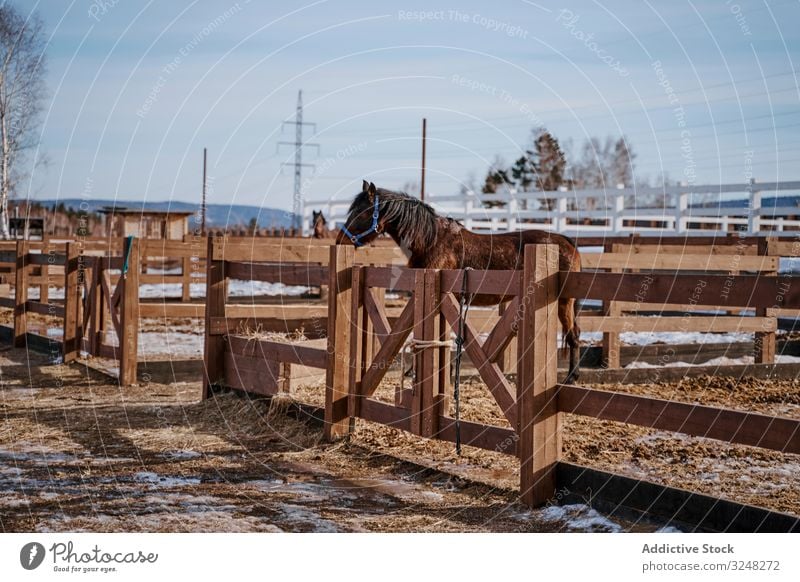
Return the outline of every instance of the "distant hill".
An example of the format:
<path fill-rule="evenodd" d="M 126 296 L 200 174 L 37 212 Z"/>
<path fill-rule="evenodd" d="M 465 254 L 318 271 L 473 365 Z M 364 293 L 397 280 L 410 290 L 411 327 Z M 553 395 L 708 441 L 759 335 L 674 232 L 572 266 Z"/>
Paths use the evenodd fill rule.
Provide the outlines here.
<path fill-rule="evenodd" d="M 259 227 L 263 228 L 282 227 L 292 227 L 293 213 L 277 209 L 246 205 L 208 204 L 207 215 L 208 226 L 215 227 L 248 225 L 252 218 L 257 218 Z M 177 201 L 149 202 L 102 199 L 86 201 L 82 199 L 69 198 L 57 200 L 38 200 L 37 202 L 50 207 L 62 203 L 68 208 L 79 210 L 84 203 L 83 209 L 92 212 L 96 212 L 107 207 L 134 209 L 163 210 L 168 210 L 199 213 L 199 204 Z M 194 219 L 190 217 L 190 228 Z"/>

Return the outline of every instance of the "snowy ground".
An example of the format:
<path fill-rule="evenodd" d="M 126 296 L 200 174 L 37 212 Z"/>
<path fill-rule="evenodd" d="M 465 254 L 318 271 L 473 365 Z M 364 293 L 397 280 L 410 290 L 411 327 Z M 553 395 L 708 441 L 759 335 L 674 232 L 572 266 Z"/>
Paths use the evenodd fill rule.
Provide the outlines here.
<path fill-rule="evenodd" d="M 270 408 L 265 401 L 252 401 L 226 393 L 202 402 L 200 383 L 163 385 L 154 383 L 119 390 L 115 382 L 94 378 L 76 366 L 54 366 L 22 349 L 0 353 L 4 375 L 0 393 L 0 405 L 8 412 L 0 418 L 0 531 L 19 532 L 107 531 L 194 532 L 423 532 L 628 531 L 632 524 L 608 519 L 583 504 L 529 511 L 519 503 L 513 486 L 518 480 L 512 467 L 502 472 L 513 487 L 499 487 L 465 479 L 405 460 L 378 453 L 360 443 L 325 443 L 320 427 L 306 425 Z M 391 429 L 380 427 L 381 441 L 393 438 Z"/>
<path fill-rule="evenodd" d="M 634 369 L 666 367 L 715 366 L 742 365 L 750 365 L 754 364 L 754 356 L 744 356 L 737 358 L 731 358 L 723 356 L 721 357 L 713 358 L 706 361 L 692 364 L 679 361 L 667 363 L 663 365 L 654 365 L 646 362 L 638 361 L 632 362 L 624 367 L 627 369 Z M 776 355 L 775 360 L 775 364 L 795 364 L 800 363 L 800 357 L 785 355 Z"/>
<path fill-rule="evenodd" d="M 278 283 L 272 283 L 257 281 L 246 281 L 231 279 L 229 285 L 229 295 L 233 297 L 252 296 L 276 296 L 280 295 L 295 296 L 301 295 L 310 291 L 309 287 L 297 286 L 289 286 Z M 181 298 L 182 285 L 178 283 L 159 283 L 157 284 L 140 284 L 140 299 Z M 190 294 L 192 298 L 205 298 L 206 283 L 190 283 Z M 64 287 L 50 287 L 49 292 L 50 299 L 64 299 Z M 40 296 L 39 287 L 30 287 L 28 291 L 30 300 L 38 300 Z"/>

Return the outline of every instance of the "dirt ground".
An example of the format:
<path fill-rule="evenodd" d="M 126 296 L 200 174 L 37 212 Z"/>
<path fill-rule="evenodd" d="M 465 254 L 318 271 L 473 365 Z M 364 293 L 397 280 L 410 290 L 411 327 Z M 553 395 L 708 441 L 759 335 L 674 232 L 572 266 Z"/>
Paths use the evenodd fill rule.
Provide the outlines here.
<path fill-rule="evenodd" d="M 659 524 L 612 521 L 583 505 L 529 511 L 517 502 L 518 462 L 506 455 L 467 448 L 459 459 L 449 443 L 425 441 L 393 429 L 362 422 L 348 442 L 323 443 L 320 428 L 285 416 L 281 402 L 269 404 L 228 393 L 200 402 L 200 383 L 158 384 L 122 389 L 110 378 L 79 364 L 53 365 L 47 357 L 17 349 L 0 350 L 0 528 L 4 531 L 413 531 L 653 531 Z M 800 457 L 567 415 L 565 422 L 564 455 L 566 460 L 800 515 Z M 674 384 L 604 386 L 600 388 L 657 395 L 678 400 L 716 404 L 795 417 L 800 416 L 800 382 L 733 381 L 722 378 L 698 378 Z M 483 385 L 470 379 L 464 389 L 464 417 L 503 425 L 501 414 Z M 297 399 L 320 402 L 322 393 L 319 385 L 298 389 Z M 384 389 L 381 396 L 391 398 L 391 390 Z"/>
<path fill-rule="evenodd" d="M 691 490 L 800 516 L 800 456 L 656 430 L 610 421 L 605 421 L 574 415 L 564 415 L 563 460 L 666 485 Z M 598 389 L 646 395 L 671 400 L 717 406 L 791 418 L 800 418 L 800 380 L 759 380 L 703 376 L 696 378 L 685 378 L 676 383 L 632 384 L 597 384 L 588 386 Z M 355 440 L 385 452 L 408 450 L 407 455 L 414 458 L 438 458 L 431 466 L 459 474 L 475 476 L 477 468 L 480 480 L 511 489 L 518 486 L 518 464 L 512 456 L 468 448 L 460 465 L 445 457 L 452 449 L 452 444 L 422 441 L 399 431 L 387 443 L 386 429 L 370 425 L 356 435 Z M 509 426 L 484 383 L 472 376 L 462 390 L 462 415 L 465 419 L 502 426 Z M 318 386 L 300 391 L 303 400 L 313 400 L 320 392 Z M 383 386 L 376 396 L 391 402 L 394 394 Z"/>
<path fill-rule="evenodd" d="M 51 364 L 44 356 L 18 349 L 4 349 L 0 354 L 0 528 L 4 531 L 556 531 L 563 529 L 618 531 L 621 527 L 585 507 L 530 512 L 516 502 L 514 491 L 468 481 L 381 453 L 367 444 L 376 434 L 365 430 L 362 439 L 332 444 L 322 442 L 320 429 L 286 416 L 281 408 L 228 393 L 200 402 L 200 383 L 142 386 L 123 390 L 107 377 L 83 366 Z"/>

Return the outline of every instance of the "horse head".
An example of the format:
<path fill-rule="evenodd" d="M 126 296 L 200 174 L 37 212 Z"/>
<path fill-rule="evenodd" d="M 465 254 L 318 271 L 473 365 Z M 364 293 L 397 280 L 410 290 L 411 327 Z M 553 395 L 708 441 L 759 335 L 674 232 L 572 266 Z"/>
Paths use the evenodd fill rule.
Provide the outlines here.
<path fill-rule="evenodd" d="M 313 234 L 314 238 L 324 238 L 326 229 L 327 221 L 324 216 L 322 211 L 312 211 L 312 222 Z"/>
<path fill-rule="evenodd" d="M 336 244 L 345 244 L 349 242 L 358 247 L 368 244 L 378 237 L 384 230 L 384 224 L 380 215 L 380 206 L 379 193 L 374 183 L 363 181 L 362 190 L 355 198 L 349 210 L 346 222 L 337 237 Z"/>

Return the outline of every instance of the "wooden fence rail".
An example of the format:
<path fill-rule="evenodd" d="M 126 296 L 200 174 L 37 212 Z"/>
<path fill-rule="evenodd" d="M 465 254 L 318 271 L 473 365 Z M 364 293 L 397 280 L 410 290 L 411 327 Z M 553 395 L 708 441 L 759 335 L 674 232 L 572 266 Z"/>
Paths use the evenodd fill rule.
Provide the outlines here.
<path fill-rule="evenodd" d="M 206 323 L 206 394 L 217 384 L 266 395 L 288 389 L 279 379 L 281 365 L 300 365 L 326 369 L 324 409 L 325 435 L 332 439 L 351 433 L 358 418 L 398 428 L 426 438 L 452 441 L 517 456 L 520 460 L 520 496 L 529 505 L 542 505 L 555 498 L 561 462 L 564 414 L 577 414 L 786 452 L 800 453 L 800 421 L 762 414 L 558 384 L 556 365 L 559 296 L 610 301 L 636 301 L 646 283 L 646 300 L 655 303 L 686 304 L 696 291 L 698 276 L 703 278 L 704 301 L 740 309 L 771 309 L 776 303 L 788 308 L 800 308 L 800 283 L 796 278 L 775 276 L 654 273 L 558 273 L 555 245 L 528 245 L 522 271 L 462 271 L 420 270 L 364 264 L 378 256 L 345 246 L 331 246 L 327 262 L 321 252 L 311 255 L 315 263 L 297 264 L 305 250 L 299 248 L 286 250 L 293 261 L 285 271 L 287 281 L 306 276 L 321 280 L 326 262 L 329 288 L 326 346 L 281 342 L 232 333 L 225 285 L 230 274 L 281 278 L 284 270 L 248 264 L 275 258 L 230 246 L 223 252 L 212 239 L 208 249 L 210 290 Z M 481 334 L 468 319 L 465 325 L 464 349 L 506 420 L 504 424 L 494 425 L 456 419 L 452 414 L 453 392 L 449 371 L 451 334 L 459 329 L 460 313 L 457 298 L 464 276 L 470 292 L 508 295 L 512 303 Z M 414 379 L 410 390 L 396 384 L 393 402 L 378 392 L 403 346 L 410 346 L 414 354 Z M 412 292 L 400 313 L 390 317 L 382 300 L 386 288 Z M 503 353 L 513 349 L 514 380 L 503 371 Z M 749 267 L 758 273 L 764 264 L 756 261 Z"/>
<path fill-rule="evenodd" d="M 80 244 L 73 242 L 48 244 L 16 241 L 13 255 L 14 275 L 13 298 L 0 298 L 0 306 L 13 309 L 13 346 L 26 348 L 32 342 L 48 346 L 47 351 L 61 356 L 64 362 L 74 361 L 83 352 L 88 355 L 120 360 L 120 385 L 127 386 L 136 383 L 137 352 L 139 317 L 139 295 L 140 245 L 137 239 L 125 240 L 121 258 L 80 254 Z M 27 316 L 31 313 L 62 319 L 61 339 L 39 335 L 34 331 L 42 326 L 33 325 Z M 38 300 L 29 299 L 29 288 L 38 286 L 44 291 L 53 283 L 64 289 L 64 299 L 62 303 L 51 299 L 46 291 L 41 292 Z M 106 325 L 109 320 L 112 324 L 119 341 L 117 346 L 106 344 Z M 0 262 L 7 264 L 13 259 L 7 245 L 0 249 Z M 45 267 L 51 269 L 60 268 L 61 274 L 34 275 L 34 269 Z M 124 256 L 128 256 L 126 272 L 118 276 L 114 285 L 112 272 L 119 272 L 125 263 Z"/>

